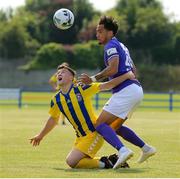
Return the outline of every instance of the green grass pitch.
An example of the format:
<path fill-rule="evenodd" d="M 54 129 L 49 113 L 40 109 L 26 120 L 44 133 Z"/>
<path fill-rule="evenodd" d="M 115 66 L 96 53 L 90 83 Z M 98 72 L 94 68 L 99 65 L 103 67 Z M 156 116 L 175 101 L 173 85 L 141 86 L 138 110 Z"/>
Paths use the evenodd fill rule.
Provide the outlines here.
<path fill-rule="evenodd" d="M 0 177 L 2 178 L 6 177 L 29 178 L 53 178 L 51 177 L 58 178 L 90 178 L 120 178 L 143 177 L 147 178 L 152 177 L 180 177 L 180 157 L 179 153 L 180 145 L 180 112 L 151 111 L 147 111 L 140 109 L 134 113 L 133 117 L 127 121 L 127 125 L 132 128 L 145 140 L 157 148 L 157 154 L 151 158 L 146 162 L 142 164 L 137 164 L 136 162 L 140 153 L 140 149 L 124 141 L 125 144 L 135 152 L 134 157 L 129 162 L 131 169 L 119 169 L 115 170 L 111 169 L 107 170 L 99 169 L 71 169 L 66 165 L 65 160 L 66 156 L 71 149 L 73 143 L 75 138 L 75 134 L 70 124 L 64 126 L 58 125 L 49 135 L 45 137 L 40 146 L 35 148 L 30 145 L 28 139 L 38 133 L 48 118 L 48 107 L 30 107 L 19 109 L 17 107 L 1 106 L 0 111 Z M 109 144 L 105 143 L 102 149 L 98 152 L 97 156 L 107 155 L 116 152 Z"/>

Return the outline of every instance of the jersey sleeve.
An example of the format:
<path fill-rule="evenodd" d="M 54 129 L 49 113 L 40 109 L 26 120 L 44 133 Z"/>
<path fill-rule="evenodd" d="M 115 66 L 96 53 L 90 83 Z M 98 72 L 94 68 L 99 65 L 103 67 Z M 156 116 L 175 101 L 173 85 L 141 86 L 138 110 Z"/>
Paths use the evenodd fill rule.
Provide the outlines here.
<path fill-rule="evenodd" d="M 93 83 L 90 85 L 86 85 L 82 87 L 83 91 L 85 95 L 90 97 L 99 92 L 100 92 L 100 87 L 101 83 Z"/>
<path fill-rule="evenodd" d="M 52 99 L 50 103 L 49 115 L 57 122 L 58 122 L 60 114 L 59 108 L 58 108 L 57 104 L 56 104 L 54 99 Z"/>
<path fill-rule="evenodd" d="M 112 57 L 119 56 L 117 45 L 113 43 L 110 43 L 106 46 L 105 51 L 105 59 L 107 63 Z"/>

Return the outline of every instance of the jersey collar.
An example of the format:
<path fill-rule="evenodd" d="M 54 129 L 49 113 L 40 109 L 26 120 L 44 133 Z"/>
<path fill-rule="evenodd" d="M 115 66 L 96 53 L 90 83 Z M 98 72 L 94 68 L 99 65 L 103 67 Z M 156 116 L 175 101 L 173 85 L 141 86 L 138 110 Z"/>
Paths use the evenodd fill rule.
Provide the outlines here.
<path fill-rule="evenodd" d="M 64 94 L 62 91 L 61 89 L 60 92 L 60 93 L 65 96 L 69 95 L 69 94 L 71 90 L 74 86 L 73 82 L 69 89 L 67 93 Z"/>

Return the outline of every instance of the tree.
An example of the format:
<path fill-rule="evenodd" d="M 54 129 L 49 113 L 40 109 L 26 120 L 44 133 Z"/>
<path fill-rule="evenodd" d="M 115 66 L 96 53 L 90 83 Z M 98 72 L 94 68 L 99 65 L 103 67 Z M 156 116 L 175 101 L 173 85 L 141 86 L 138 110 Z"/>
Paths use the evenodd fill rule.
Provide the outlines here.
<path fill-rule="evenodd" d="M 89 22 L 94 18 L 92 17 L 98 13 L 93 9 L 92 3 L 91 5 L 87 0 L 86 1 L 84 0 L 75 0 L 73 4 L 73 10 L 75 17 L 75 23 L 77 27 L 78 32 L 83 27 L 84 23 Z"/>
<path fill-rule="evenodd" d="M 67 56 L 65 50 L 61 44 L 53 43 L 48 43 L 44 45 L 37 51 L 36 55 L 32 61 L 26 65 L 30 69 L 48 69 L 55 68 L 60 64 L 65 61 L 67 61 Z"/>
<path fill-rule="evenodd" d="M 180 64 L 180 33 L 179 36 L 176 37 L 175 48 L 174 46 L 175 60 L 175 64 Z"/>
<path fill-rule="evenodd" d="M 172 43 L 172 29 L 173 29 L 167 18 L 166 18 L 162 12 L 157 9 L 145 8 L 147 9 L 139 9 L 137 13 L 135 26 L 134 29 L 132 29 L 131 39 L 130 39 L 132 42 L 133 43 L 129 42 L 138 48 L 140 47 L 147 48 L 151 48 L 155 46 L 159 46 L 168 44 Z"/>
<path fill-rule="evenodd" d="M 13 16 L 13 9 L 11 8 L 7 8 L 6 10 L 0 9 L 0 22 L 6 22 L 12 18 Z"/>
<path fill-rule="evenodd" d="M 173 56 L 174 32 L 174 27 L 164 13 L 161 5 L 159 1 L 155 0 L 120 0 L 117 4 L 116 8 L 115 8 L 118 12 L 119 16 L 124 15 L 127 22 L 128 30 L 127 28 L 126 35 L 124 41 L 133 52 L 132 55 L 133 57 L 137 57 L 139 63 L 151 63 L 155 63 L 159 64 L 172 62 L 168 59 Z M 118 35 L 120 38 L 120 33 Z"/>
<path fill-rule="evenodd" d="M 39 43 L 41 40 L 41 33 L 39 23 L 41 22 L 41 18 L 40 20 L 38 14 L 30 12 L 31 11 L 27 11 L 24 7 L 19 7 L 16 11 L 16 12 L 13 17 L 12 20 L 17 22 L 21 23 L 21 26 L 23 26 L 29 34 L 32 39 L 36 39 Z"/>
<path fill-rule="evenodd" d="M 1 9 L 0 12 L 0 21 L 2 22 L 6 22 L 7 21 L 7 17 L 4 11 Z"/>
<path fill-rule="evenodd" d="M 26 46 L 26 42 L 28 38 L 29 37 L 27 32 L 26 32 L 24 27 L 22 26 L 17 22 L 6 22 L 8 23 L 4 24 L 6 28 L 3 28 L 0 34 L 0 56 L 6 58 L 15 58 L 24 57 L 27 51 L 25 50 L 27 50 Z"/>
<path fill-rule="evenodd" d="M 87 1 L 81 0 L 35 0 L 37 1 L 31 0 L 26 0 L 25 9 L 30 12 L 36 14 L 38 21 L 38 25 L 41 33 L 39 35 L 39 41 L 44 44 L 45 43 L 54 41 L 55 42 L 66 44 L 71 44 L 77 42 L 78 38 L 78 34 L 81 29 L 86 21 L 90 22 L 92 18 L 95 13 L 96 13 L 93 8 L 91 4 Z M 75 22 L 73 26 L 69 29 L 64 31 L 57 28 L 53 23 L 53 16 L 56 10 L 60 9 L 61 8 L 66 8 L 71 9 L 75 16 Z"/>
<path fill-rule="evenodd" d="M 100 68 L 102 67 L 103 59 L 103 51 L 102 46 L 100 46 L 97 42 L 93 41 L 89 41 L 88 43 L 76 44 L 73 46 L 74 58 L 72 62 L 75 67 L 79 69 L 83 68 L 96 69 Z"/>

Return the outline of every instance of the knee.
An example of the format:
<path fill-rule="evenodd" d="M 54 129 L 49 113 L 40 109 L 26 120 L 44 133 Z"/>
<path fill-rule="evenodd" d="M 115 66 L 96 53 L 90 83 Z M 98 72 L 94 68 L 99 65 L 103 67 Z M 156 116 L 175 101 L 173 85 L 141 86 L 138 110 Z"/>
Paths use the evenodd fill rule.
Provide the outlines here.
<path fill-rule="evenodd" d="M 72 168 L 75 168 L 76 164 L 77 166 L 77 161 L 74 161 L 72 158 L 68 157 L 67 156 L 66 161 L 67 165 Z"/>

